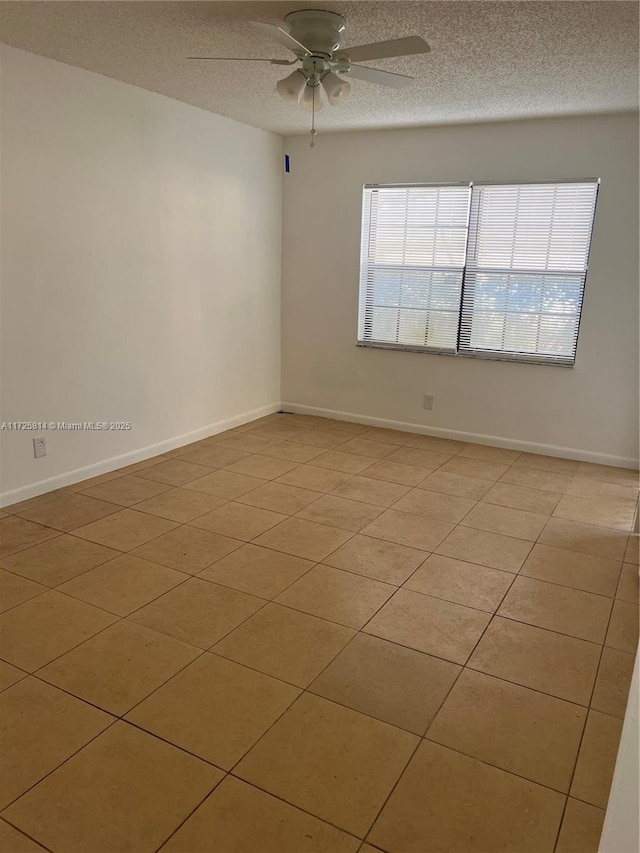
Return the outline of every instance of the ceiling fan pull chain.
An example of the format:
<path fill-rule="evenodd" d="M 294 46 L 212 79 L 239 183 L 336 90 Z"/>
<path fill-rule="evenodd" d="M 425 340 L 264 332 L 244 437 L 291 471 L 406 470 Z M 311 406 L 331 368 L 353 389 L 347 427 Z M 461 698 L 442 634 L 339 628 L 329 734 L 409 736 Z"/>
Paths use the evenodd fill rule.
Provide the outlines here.
<path fill-rule="evenodd" d="M 311 148 L 315 147 L 315 137 L 317 133 L 315 126 L 315 104 L 316 92 L 316 88 L 314 85 L 312 92 L 312 127 L 310 132 L 311 136 L 311 140 L 310 145 Z"/>

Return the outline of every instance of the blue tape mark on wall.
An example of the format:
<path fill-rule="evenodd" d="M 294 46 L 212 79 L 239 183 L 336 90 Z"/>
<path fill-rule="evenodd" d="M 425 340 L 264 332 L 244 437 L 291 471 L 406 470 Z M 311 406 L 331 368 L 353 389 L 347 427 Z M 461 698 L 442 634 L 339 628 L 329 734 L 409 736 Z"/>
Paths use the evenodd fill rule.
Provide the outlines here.
<path fill-rule="evenodd" d="M 285 173 L 289 173 L 290 171 L 290 158 L 288 154 L 284 154 L 284 167 Z"/>

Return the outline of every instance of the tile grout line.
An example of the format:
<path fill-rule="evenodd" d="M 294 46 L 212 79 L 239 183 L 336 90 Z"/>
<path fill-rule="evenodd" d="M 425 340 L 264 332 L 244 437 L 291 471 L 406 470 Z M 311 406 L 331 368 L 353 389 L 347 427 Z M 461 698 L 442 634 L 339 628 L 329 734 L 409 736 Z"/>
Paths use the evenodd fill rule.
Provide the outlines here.
<path fill-rule="evenodd" d="M 14 824 L 6 817 L 2 815 L 2 820 L 22 835 L 28 838 L 36 844 L 43 848 L 48 853 L 54 853 L 51 848 L 48 847 L 41 842 L 36 840 L 33 836 L 29 835 L 25 830 L 18 827 Z"/>
<path fill-rule="evenodd" d="M 466 659 L 465 664 L 462 665 L 456 677 L 444 697 L 432 719 L 426 727 L 425 732 L 419 740 L 415 748 L 406 764 L 370 825 L 364 837 L 367 839 L 406 772 L 409 765 L 416 754 L 418 749 L 427 737 L 428 732 L 465 669 L 468 662 L 477 646 L 495 617 L 495 613 L 488 622 Z M 497 611 L 514 581 L 512 581 L 495 611 Z"/>
<path fill-rule="evenodd" d="M 67 763 L 94 741 L 114 726 L 121 718 L 115 717 L 102 709 L 97 709 L 113 717 L 112 721 L 95 735 L 75 750 L 62 761 L 11 801 L 4 806 L 0 812 L 0 817 L 5 821 L 9 822 L 5 814 L 7 810 L 41 783 Z M 21 832 L 24 831 L 18 827 L 15 827 Z M 97 706 L 92 705 L 91 707 L 97 708 Z"/>

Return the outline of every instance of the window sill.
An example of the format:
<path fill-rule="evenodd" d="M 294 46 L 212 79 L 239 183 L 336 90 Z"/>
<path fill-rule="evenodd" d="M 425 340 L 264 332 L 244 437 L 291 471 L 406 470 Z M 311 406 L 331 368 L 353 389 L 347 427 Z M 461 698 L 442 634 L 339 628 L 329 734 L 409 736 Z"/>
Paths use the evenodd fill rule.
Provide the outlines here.
<path fill-rule="evenodd" d="M 518 354 L 510 354 L 497 352 L 483 351 L 460 352 L 448 349 L 417 347 L 379 342 L 370 342 L 356 341 L 356 347 L 360 348 L 419 353 L 429 355 L 441 355 L 459 358 L 470 358 L 495 361 L 513 362 L 517 363 L 571 368 L 575 366 L 575 360 L 552 357 L 530 356 Z"/>

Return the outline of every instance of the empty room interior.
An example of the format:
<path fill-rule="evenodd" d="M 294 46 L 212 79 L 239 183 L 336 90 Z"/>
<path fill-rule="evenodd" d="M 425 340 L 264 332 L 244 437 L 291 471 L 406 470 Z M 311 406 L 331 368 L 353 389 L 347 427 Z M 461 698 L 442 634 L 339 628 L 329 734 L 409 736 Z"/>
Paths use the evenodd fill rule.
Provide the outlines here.
<path fill-rule="evenodd" d="M 0 2 L 0 273 L 1 277 L 0 516 L 0 852 L 11 853 L 638 853 L 639 297 L 638 2 L 568 0 L 323 2 L 26 2 Z"/>

